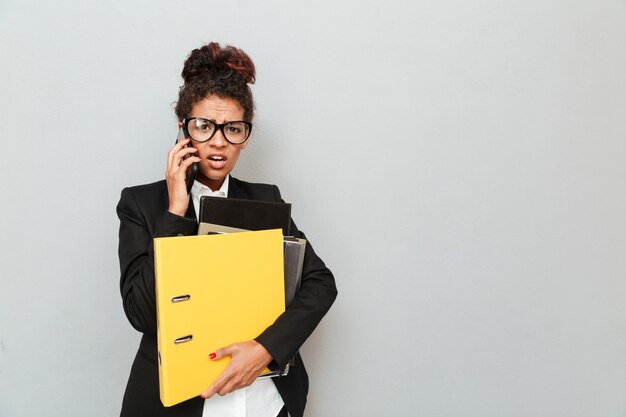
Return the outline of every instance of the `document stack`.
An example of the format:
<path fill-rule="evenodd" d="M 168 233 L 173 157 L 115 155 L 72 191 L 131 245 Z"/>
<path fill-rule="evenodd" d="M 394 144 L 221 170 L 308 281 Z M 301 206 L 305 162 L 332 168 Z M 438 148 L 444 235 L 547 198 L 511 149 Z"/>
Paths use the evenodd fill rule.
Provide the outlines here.
<path fill-rule="evenodd" d="M 211 352 L 236 342 L 254 339 L 276 320 L 292 301 L 299 286 L 305 249 L 305 240 L 282 235 L 290 230 L 290 204 L 207 197 L 202 197 L 201 202 L 199 236 L 154 238 L 157 305 L 157 335 L 159 354 L 159 380 L 161 402 L 168 407 L 199 395 L 211 385 L 228 365 L 229 357 L 214 362 L 207 357 Z M 266 369 L 262 375 L 273 376 L 281 374 Z M 253 221 L 258 210 L 263 210 L 257 223 Z"/>

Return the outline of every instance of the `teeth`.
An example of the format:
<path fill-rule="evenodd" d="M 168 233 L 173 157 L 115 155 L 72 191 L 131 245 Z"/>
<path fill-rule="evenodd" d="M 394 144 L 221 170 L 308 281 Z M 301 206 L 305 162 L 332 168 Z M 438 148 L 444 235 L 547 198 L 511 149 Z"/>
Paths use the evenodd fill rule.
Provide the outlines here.
<path fill-rule="evenodd" d="M 223 161 L 224 159 L 223 157 L 217 156 L 213 156 L 208 159 L 210 159 L 214 161 Z"/>

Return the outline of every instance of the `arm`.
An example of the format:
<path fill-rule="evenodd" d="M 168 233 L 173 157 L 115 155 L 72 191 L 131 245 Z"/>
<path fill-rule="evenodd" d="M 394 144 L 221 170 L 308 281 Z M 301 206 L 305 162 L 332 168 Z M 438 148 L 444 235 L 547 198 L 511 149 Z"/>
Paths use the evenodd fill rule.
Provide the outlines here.
<path fill-rule="evenodd" d="M 125 314 L 134 328 L 145 333 L 156 334 L 156 313 L 153 238 L 160 237 L 195 234 L 196 221 L 184 217 L 189 202 L 185 182 L 185 170 L 192 162 L 198 162 L 199 158 L 192 156 L 183 161 L 183 156 L 196 151 L 196 149 L 184 146 L 190 141 L 186 139 L 175 144 L 168 153 L 166 175 L 168 202 L 168 210 L 155 210 L 159 205 L 159 190 L 143 189 L 139 198 L 137 189 L 128 188 L 123 190 L 117 208 L 117 213 L 120 220 L 119 241 L 118 251 L 121 271 L 120 287 Z"/>
<path fill-rule="evenodd" d="M 306 340 L 312 333 L 333 303 L 337 295 L 337 291 L 332 273 L 315 253 L 307 239 L 306 249 L 300 288 L 292 303 L 278 319 L 260 335 L 255 339 L 266 348 L 278 366 L 281 370 L 295 354 Z M 301 238 L 306 238 L 304 234 L 298 231 L 295 236 Z"/>
<path fill-rule="evenodd" d="M 254 381 L 264 367 L 268 365 L 272 368 L 283 368 L 314 330 L 335 300 L 337 292 L 333 275 L 317 255 L 307 240 L 300 288 L 291 304 L 278 319 L 253 341 L 237 343 L 218 350 L 210 355 L 211 359 L 217 360 L 225 356 L 231 356 L 231 361 L 219 378 L 201 395 L 204 399 L 217 393 L 223 395 L 250 384 Z M 292 222 L 291 233 L 298 238 L 306 238 Z M 275 200 L 282 201 L 278 188 L 274 186 Z"/>
<path fill-rule="evenodd" d="M 120 222 L 118 251 L 121 271 L 120 288 L 125 314 L 134 328 L 141 332 L 152 334 L 156 334 L 156 308 L 153 242 L 153 237 L 177 236 L 178 234 L 189 235 L 194 234 L 196 225 L 194 220 L 176 215 L 164 210 L 161 218 L 158 222 L 154 231 L 150 232 L 149 227 L 145 214 L 141 209 L 132 189 L 126 188 L 122 192 L 117 208 L 117 212 Z"/>
<path fill-rule="evenodd" d="M 337 291 L 333 275 L 323 262 L 316 254 L 309 241 L 307 240 L 300 288 L 292 303 L 278 319 L 259 336 L 255 340 L 265 347 L 279 367 L 283 368 L 288 361 L 299 349 L 304 342 L 312 333 L 333 303 L 337 295 Z M 291 232 L 295 237 L 307 239 L 304 233 L 300 232 L 292 220 Z M 283 202 L 278 188 L 274 185 L 276 199 Z"/>

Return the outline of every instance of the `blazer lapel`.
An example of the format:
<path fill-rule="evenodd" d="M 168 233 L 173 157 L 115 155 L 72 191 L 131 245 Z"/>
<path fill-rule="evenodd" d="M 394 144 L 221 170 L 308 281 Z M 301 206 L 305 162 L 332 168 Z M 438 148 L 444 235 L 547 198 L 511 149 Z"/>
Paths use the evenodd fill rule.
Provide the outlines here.
<path fill-rule="evenodd" d="M 191 194 L 189 194 L 189 200 L 187 212 L 186 211 L 185 217 L 191 219 L 196 220 L 197 223 L 198 216 L 195 212 L 195 208 L 193 202 L 193 200 Z"/>
<path fill-rule="evenodd" d="M 228 193 L 227 197 L 230 198 L 235 198 L 244 199 L 246 198 L 241 188 L 238 184 L 238 180 L 231 176 L 229 176 Z"/>

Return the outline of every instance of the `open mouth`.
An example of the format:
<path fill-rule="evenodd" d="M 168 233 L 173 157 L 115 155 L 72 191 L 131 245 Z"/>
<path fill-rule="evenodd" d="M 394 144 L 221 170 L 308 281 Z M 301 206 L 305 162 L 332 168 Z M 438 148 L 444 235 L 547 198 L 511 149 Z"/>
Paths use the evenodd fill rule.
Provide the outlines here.
<path fill-rule="evenodd" d="M 226 160 L 226 158 L 222 156 L 210 156 L 208 159 L 212 161 L 218 162 L 222 162 Z"/>

